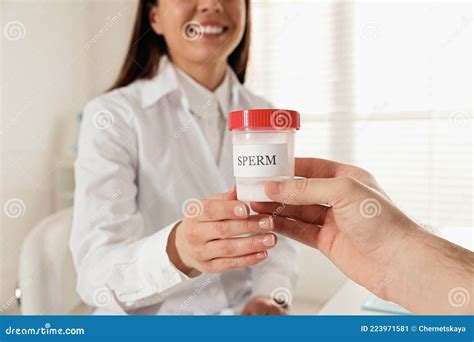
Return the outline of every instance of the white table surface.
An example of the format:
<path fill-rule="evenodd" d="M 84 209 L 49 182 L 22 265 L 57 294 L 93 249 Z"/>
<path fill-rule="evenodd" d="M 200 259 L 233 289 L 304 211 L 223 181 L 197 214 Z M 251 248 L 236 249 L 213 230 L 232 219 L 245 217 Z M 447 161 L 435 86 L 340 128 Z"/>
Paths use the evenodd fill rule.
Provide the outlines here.
<path fill-rule="evenodd" d="M 377 311 L 370 311 L 361 309 L 362 304 L 366 301 L 370 293 L 368 290 L 352 281 L 348 280 L 327 303 L 323 307 L 318 314 L 321 315 L 391 315 L 388 313 L 384 313 Z"/>

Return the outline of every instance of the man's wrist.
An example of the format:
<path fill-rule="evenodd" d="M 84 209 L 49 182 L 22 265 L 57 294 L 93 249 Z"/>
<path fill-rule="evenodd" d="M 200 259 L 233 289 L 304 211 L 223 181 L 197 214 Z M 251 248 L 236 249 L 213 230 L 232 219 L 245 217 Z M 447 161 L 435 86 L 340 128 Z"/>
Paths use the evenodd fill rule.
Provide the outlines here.
<path fill-rule="evenodd" d="M 397 303 L 416 314 L 472 314 L 473 308 L 468 304 L 461 308 L 451 304 L 449 296 L 452 289 L 463 288 L 471 297 L 473 288 L 472 283 L 474 272 L 472 268 L 474 254 L 435 235 L 418 226 L 418 229 L 413 230 L 404 241 L 404 247 L 400 249 L 403 254 L 390 267 L 391 276 L 386 289 L 387 299 Z"/>
<path fill-rule="evenodd" d="M 427 280 L 426 278 L 431 277 L 430 272 L 421 272 L 420 267 L 424 267 L 427 252 L 426 247 L 427 242 L 435 236 L 425 231 L 419 226 L 415 226 L 407 231 L 403 237 L 397 243 L 397 254 L 392 259 L 387 268 L 387 287 L 385 293 L 388 300 L 398 303 L 405 307 L 411 300 L 411 299 L 422 286 L 415 286 Z"/>

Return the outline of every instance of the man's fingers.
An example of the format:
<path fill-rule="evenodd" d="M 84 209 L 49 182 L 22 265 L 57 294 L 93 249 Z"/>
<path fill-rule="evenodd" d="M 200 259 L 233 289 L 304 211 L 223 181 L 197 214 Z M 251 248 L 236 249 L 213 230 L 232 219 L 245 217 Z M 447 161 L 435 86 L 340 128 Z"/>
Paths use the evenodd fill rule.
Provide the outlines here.
<path fill-rule="evenodd" d="M 206 244 L 205 251 L 202 255 L 203 260 L 208 260 L 225 257 L 234 257 L 246 255 L 261 252 L 274 247 L 277 241 L 276 235 L 271 233 L 266 234 L 261 234 L 253 236 L 223 239 L 210 241 Z"/>
<path fill-rule="evenodd" d="M 294 205 L 302 205 L 325 204 L 333 206 L 343 199 L 344 195 L 351 196 L 357 191 L 361 184 L 357 180 L 347 177 L 339 177 L 341 178 L 305 179 L 301 179 L 278 182 L 267 182 L 265 186 L 266 193 L 269 198 L 276 202 Z"/>
<path fill-rule="evenodd" d="M 318 240 L 321 226 L 300 221 L 301 220 L 293 220 L 285 218 L 277 217 L 274 220 L 275 228 L 275 232 L 276 232 L 314 248 L 318 248 Z"/>
<path fill-rule="evenodd" d="M 307 178 L 330 178 L 351 177 L 370 187 L 379 189 L 375 179 L 365 170 L 353 165 L 341 163 L 329 160 L 313 158 L 295 158 L 295 176 Z"/>
<path fill-rule="evenodd" d="M 298 219 L 310 223 L 318 225 L 323 225 L 327 209 L 328 211 L 328 206 L 318 205 L 300 205 L 302 206 L 288 205 L 283 203 L 267 202 L 252 202 L 250 205 L 252 209 L 256 212 L 263 214 L 271 214 L 274 216 L 278 216 L 285 217 L 293 219 Z"/>
<path fill-rule="evenodd" d="M 337 168 L 343 164 L 332 161 L 323 159 L 313 158 L 295 158 L 295 176 L 298 176 L 308 178 L 331 178 L 337 176 Z"/>

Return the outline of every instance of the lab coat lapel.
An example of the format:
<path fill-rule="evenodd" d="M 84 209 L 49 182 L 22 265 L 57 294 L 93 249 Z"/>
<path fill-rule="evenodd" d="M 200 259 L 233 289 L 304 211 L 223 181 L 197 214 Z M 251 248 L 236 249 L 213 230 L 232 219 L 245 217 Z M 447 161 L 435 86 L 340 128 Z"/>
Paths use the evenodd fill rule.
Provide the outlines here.
<path fill-rule="evenodd" d="M 241 94 L 243 87 L 235 75 L 232 69 L 228 67 L 231 78 L 231 100 L 228 108 L 222 108 L 226 119 L 226 126 L 224 136 L 222 142 L 222 146 L 220 158 L 220 162 L 218 167 L 220 172 L 227 183 L 230 187 L 235 184 L 235 179 L 233 175 L 233 158 L 232 137 L 232 133 L 228 129 L 228 114 L 232 111 L 242 109 L 246 109 L 246 104 L 244 104 Z"/>
<path fill-rule="evenodd" d="M 165 95 L 170 94 L 169 101 L 174 102 L 179 108 L 175 108 L 172 118 L 176 129 L 172 134 L 171 142 L 176 145 L 173 149 L 175 154 L 174 158 L 185 161 L 186 168 L 185 175 L 192 180 L 191 184 L 196 186 L 196 191 L 189 190 L 197 196 L 201 194 L 205 196 L 228 191 L 234 183 L 232 168 L 232 147 L 231 134 L 226 130 L 222 144 L 220 162 L 218 166 L 205 137 L 201 129 L 189 109 L 189 103 L 184 93 L 179 87 L 178 81 L 173 67 L 167 57 L 163 57 L 160 62 L 159 73 L 154 80 L 144 82 L 142 93 L 142 105 L 146 107 L 150 106 Z M 231 83 L 232 91 L 231 108 L 234 109 L 238 107 L 240 84 L 232 72 Z M 229 108 L 223 110 L 227 119 Z"/>
<path fill-rule="evenodd" d="M 193 135 L 188 135 L 189 138 L 198 140 L 196 142 L 197 146 L 202 146 L 204 157 L 197 160 L 194 157 L 193 162 L 199 170 L 206 170 L 207 173 L 202 173 L 201 177 L 205 178 L 216 191 L 216 193 L 227 192 L 235 183 L 235 179 L 233 175 L 233 161 L 232 136 L 231 132 L 227 130 L 228 124 L 228 112 L 240 109 L 247 106 L 241 94 L 243 90 L 243 85 L 239 82 L 232 69 L 228 66 L 228 71 L 231 76 L 231 97 L 229 107 L 225 108 L 221 108 L 226 119 L 226 123 L 224 135 L 222 141 L 222 146 L 220 154 L 219 163 L 217 163 L 204 135 L 189 109 L 189 104 L 187 98 L 182 93 L 182 105 L 183 109 L 186 114 L 186 120 L 191 123 Z"/>
<path fill-rule="evenodd" d="M 181 113 L 183 113 L 181 120 L 183 127 L 188 126 L 189 130 L 183 136 L 185 146 L 189 149 L 188 158 L 191 170 L 187 170 L 192 172 L 195 182 L 201 193 L 210 194 L 222 193 L 228 191 L 230 188 L 226 179 L 220 172 L 208 143 L 200 127 L 189 109 L 189 103 L 184 95 L 181 91 Z"/>
<path fill-rule="evenodd" d="M 219 173 L 220 173 L 228 188 L 233 187 L 231 186 L 236 183 L 233 175 L 233 162 L 232 155 L 233 151 L 232 146 L 232 138 L 231 134 L 227 129 L 227 124 L 226 126 L 226 130 L 223 137 L 222 142 L 221 154 L 220 158 L 220 162 L 218 166 Z"/>

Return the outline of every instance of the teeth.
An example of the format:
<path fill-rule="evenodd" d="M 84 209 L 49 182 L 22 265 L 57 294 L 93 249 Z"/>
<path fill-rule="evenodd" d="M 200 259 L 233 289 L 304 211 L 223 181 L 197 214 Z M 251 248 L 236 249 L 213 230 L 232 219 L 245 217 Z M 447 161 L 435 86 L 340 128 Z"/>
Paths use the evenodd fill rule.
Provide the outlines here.
<path fill-rule="evenodd" d="M 224 30 L 225 29 L 221 26 L 202 26 L 203 33 L 206 34 L 221 34 Z"/>

